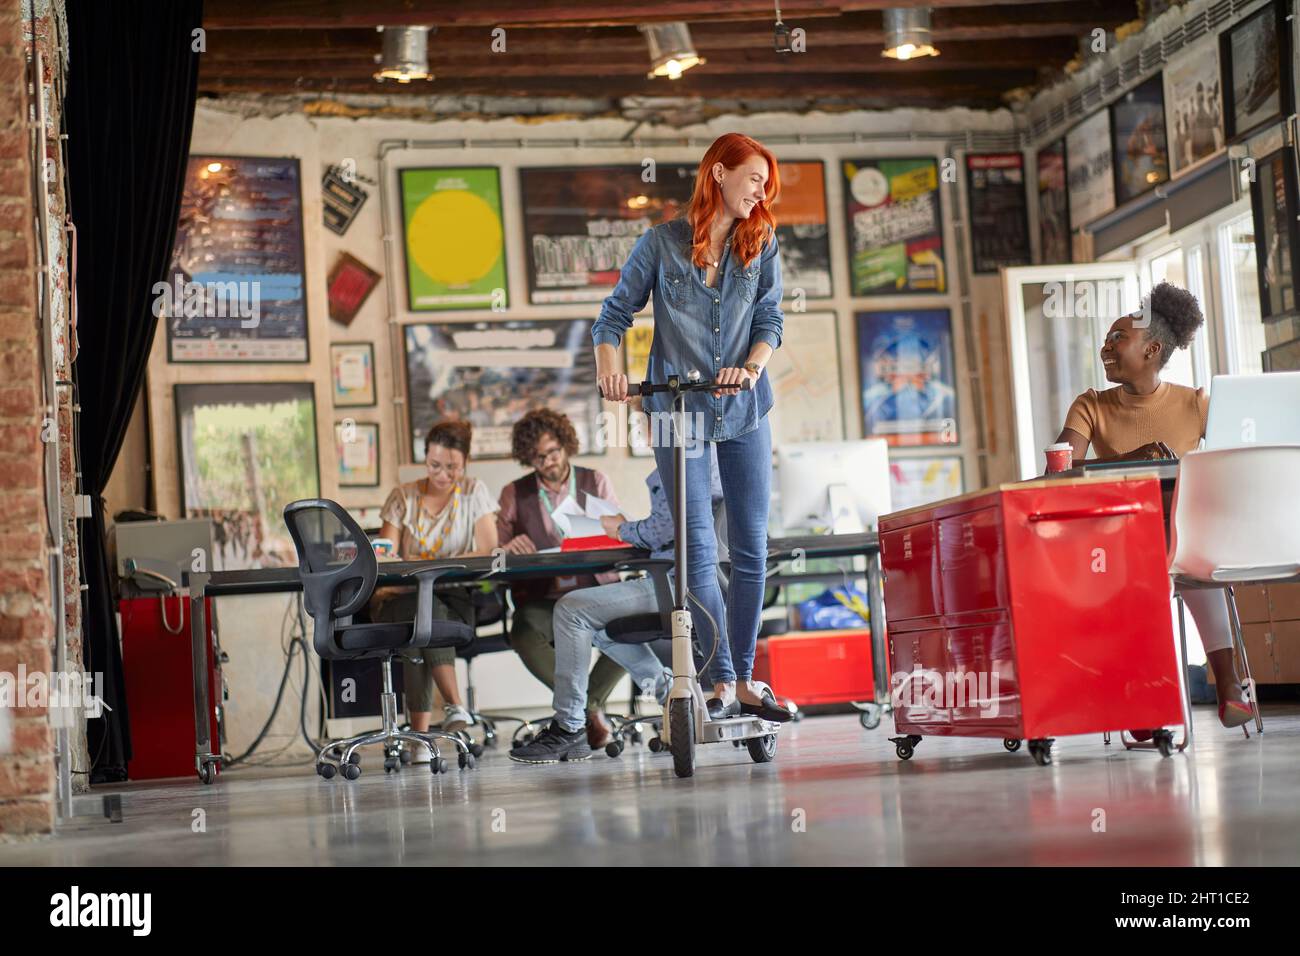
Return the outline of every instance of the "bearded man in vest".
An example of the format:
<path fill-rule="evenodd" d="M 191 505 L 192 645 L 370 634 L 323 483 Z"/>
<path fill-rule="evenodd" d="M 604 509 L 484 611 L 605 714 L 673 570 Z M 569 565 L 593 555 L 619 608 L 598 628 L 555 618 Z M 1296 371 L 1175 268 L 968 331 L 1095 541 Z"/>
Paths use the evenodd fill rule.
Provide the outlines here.
<path fill-rule="evenodd" d="M 575 498 L 578 506 L 585 506 L 587 496 L 599 497 L 618 507 L 610 479 L 602 472 L 570 463 L 579 448 L 577 433 L 567 415 L 545 408 L 531 410 L 512 427 L 512 457 L 531 472 L 504 487 L 499 500 L 498 539 L 508 553 L 522 555 L 560 546 L 564 536 L 550 515 L 570 498 Z M 571 591 L 619 580 L 616 571 L 603 574 L 521 581 L 512 584 L 512 597 L 515 608 L 509 641 L 529 671 L 549 688 L 554 689 L 556 658 L 554 646 L 553 613 L 558 598 Z M 608 697 L 626 671 L 603 653 L 593 667 L 588 680 L 587 735 L 591 749 L 603 748 L 612 734 L 603 714 Z"/>

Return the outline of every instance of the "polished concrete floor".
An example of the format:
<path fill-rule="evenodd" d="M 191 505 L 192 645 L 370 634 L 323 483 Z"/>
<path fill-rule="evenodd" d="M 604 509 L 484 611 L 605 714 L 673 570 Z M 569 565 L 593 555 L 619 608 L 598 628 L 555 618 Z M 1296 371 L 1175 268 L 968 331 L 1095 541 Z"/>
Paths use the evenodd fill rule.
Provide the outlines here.
<path fill-rule="evenodd" d="M 783 731 L 776 761 L 759 766 L 728 744 L 701 748 L 695 778 L 675 779 L 670 758 L 633 746 L 618 760 L 599 754 L 587 763 L 538 767 L 513 764 L 500 752 L 485 753 L 476 771 L 435 776 L 420 768 L 387 777 L 371 755 L 360 781 L 321 781 L 309 768 L 232 770 L 211 787 L 187 780 L 121 786 L 123 822 L 80 820 L 47 839 L 0 845 L 0 866 L 24 865 L 617 864 L 830 865 L 1300 865 L 1300 707 L 1266 707 L 1266 734 L 1248 739 L 1220 727 L 1210 709 L 1198 708 L 1195 754 L 1163 758 L 1091 736 L 1058 740 L 1053 766 L 1037 767 L 1027 752 L 1005 753 L 999 741 L 926 738 L 908 763 L 898 760 L 890 743 L 892 721 L 866 732 L 852 716 L 809 717 Z"/>

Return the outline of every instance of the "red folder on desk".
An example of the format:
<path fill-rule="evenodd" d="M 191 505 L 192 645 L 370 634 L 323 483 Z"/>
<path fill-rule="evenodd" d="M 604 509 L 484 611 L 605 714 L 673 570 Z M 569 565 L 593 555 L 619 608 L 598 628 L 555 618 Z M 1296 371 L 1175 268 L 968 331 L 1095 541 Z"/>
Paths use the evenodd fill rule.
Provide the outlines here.
<path fill-rule="evenodd" d="M 603 535 L 566 538 L 562 541 L 561 548 L 562 552 L 608 549 L 619 549 L 629 547 L 625 542 Z"/>

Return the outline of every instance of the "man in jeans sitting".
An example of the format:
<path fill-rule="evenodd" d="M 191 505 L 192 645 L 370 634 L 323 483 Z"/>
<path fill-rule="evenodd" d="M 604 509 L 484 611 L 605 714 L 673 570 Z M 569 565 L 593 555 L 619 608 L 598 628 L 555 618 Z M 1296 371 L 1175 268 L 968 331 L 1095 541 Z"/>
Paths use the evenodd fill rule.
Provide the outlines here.
<path fill-rule="evenodd" d="M 611 621 L 629 616 L 659 611 L 653 580 L 648 576 L 569 592 L 559 599 L 554 608 L 553 623 L 556 664 L 554 679 L 554 719 L 534 740 L 511 750 L 509 757 L 516 762 L 538 764 L 589 759 L 593 752 L 585 730 L 588 675 L 592 647 L 627 670 L 637 688 L 652 691 L 661 704 L 665 702 L 672 683 L 672 670 L 665 668 L 647 644 L 622 644 L 612 641 L 604 630 Z M 651 557 L 673 559 L 674 529 L 671 506 L 656 468 L 646 480 L 651 499 L 651 514 L 640 521 L 628 521 L 622 514 L 601 518 L 607 535 L 652 552 Z M 715 525 L 725 524 L 719 518 L 723 498 L 715 464 L 713 494 Z M 696 623 L 697 634 L 712 634 L 707 621 Z"/>

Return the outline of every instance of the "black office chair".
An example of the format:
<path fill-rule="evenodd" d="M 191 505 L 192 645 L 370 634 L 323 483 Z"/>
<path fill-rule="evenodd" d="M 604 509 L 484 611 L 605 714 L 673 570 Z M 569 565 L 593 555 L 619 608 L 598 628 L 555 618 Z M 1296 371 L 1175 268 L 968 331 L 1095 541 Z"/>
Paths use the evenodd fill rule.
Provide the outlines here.
<path fill-rule="evenodd" d="M 673 560 L 646 558 L 628 560 L 617 565 L 615 571 L 644 572 L 653 580 L 659 610 L 617 618 L 606 626 L 606 634 L 613 642 L 625 644 L 648 644 L 665 667 L 671 667 L 671 618 L 674 601 L 668 574 L 674 566 Z M 658 733 L 662 731 L 662 715 L 645 716 L 636 713 L 635 689 L 629 715 L 608 714 L 613 728 L 611 741 L 604 748 L 611 758 L 621 755 L 627 742 L 640 743 L 646 726 Z M 651 750 L 658 753 L 660 737 L 656 736 L 649 741 Z M 703 669 L 698 644 L 695 648 L 697 671 Z"/>
<path fill-rule="evenodd" d="M 438 738 L 450 740 L 458 749 L 458 766 L 472 770 L 475 758 L 465 743 L 454 735 L 437 731 L 422 733 L 398 729 L 396 697 L 392 682 L 392 659 L 405 649 L 464 646 L 473 639 L 473 630 L 467 624 L 433 619 L 434 582 L 456 566 L 422 568 L 407 575 L 418 580 L 417 616 L 415 622 L 387 623 L 353 623 L 352 618 L 371 598 L 378 576 L 377 560 L 365 533 L 338 503 L 325 499 L 305 499 L 288 504 L 283 514 L 297 552 L 305 606 L 314 623 L 313 647 L 319 656 L 327 660 L 374 658 L 381 660 L 382 690 L 382 729 L 329 743 L 316 756 L 316 771 L 327 780 L 341 770 L 346 779 L 355 780 L 361 775 L 358 748 L 372 744 L 384 745 L 386 773 L 402 767 L 400 740 L 423 744 L 431 753 L 431 772 L 445 772 L 448 768 L 437 747 Z"/>

